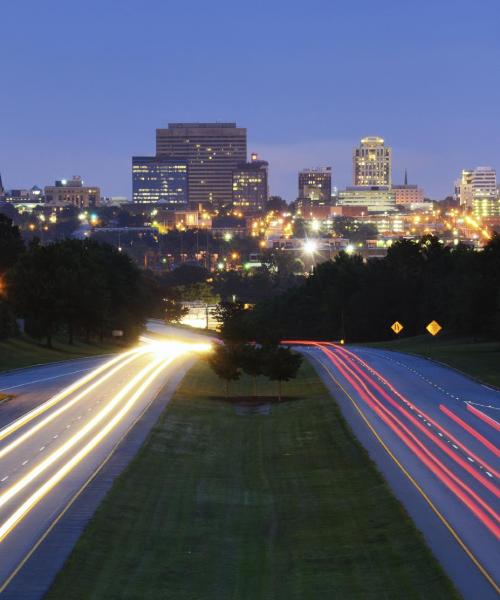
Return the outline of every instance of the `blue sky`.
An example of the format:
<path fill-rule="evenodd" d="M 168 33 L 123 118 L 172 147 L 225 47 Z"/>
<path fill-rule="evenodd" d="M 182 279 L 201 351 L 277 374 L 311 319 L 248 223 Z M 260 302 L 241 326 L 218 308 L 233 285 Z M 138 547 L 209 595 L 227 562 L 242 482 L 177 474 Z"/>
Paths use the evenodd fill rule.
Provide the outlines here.
<path fill-rule="evenodd" d="M 296 196 L 297 172 L 302 167 L 332 165 L 334 184 L 342 187 L 351 182 L 351 149 L 365 135 L 382 135 L 394 150 L 394 182 L 401 181 L 406 166 L 411 182 L 422 184 L 429 196 L 438 199 L 452 192 L 452 183 L 461 168 L 488 164 L 500 170 L 500 0 L 426 0 L 344 1 L 332 0 L 285 1 L 193 0 L 134 0 L 20 0 L 2 3 L 0 58 L 0 170 L 6 187 L 44 186 L 55 179 L 79 174 L 89 183 L 100 185 L 105 195 L 130 195 L 130 156 L 154 153 L 155 128 L 173 121 L 230 120 L 248 128 L 248 151 L 256 151 L 270 162 L 271 191 L 292 200 Z"/>

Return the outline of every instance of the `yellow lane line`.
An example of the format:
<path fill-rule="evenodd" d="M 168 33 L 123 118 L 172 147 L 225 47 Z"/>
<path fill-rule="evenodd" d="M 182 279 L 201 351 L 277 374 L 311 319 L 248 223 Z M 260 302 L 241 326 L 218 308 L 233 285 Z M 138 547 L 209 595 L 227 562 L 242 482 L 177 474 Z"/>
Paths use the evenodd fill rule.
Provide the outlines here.
<path fill-rule="evenodd" d="M 113 456 L 122 442 L 128 435 L 149 408 L 160 392 L 158 392 L 148 405 L 144 407 L 143 411 L 134 420 L 123 434 L 117 441 L 109 453 L 100 465 L 98 465 L 88 478 L 75 493 L 68 503 L 26 554 L 15 568 L 0 586 L 0 596 L 17 575 L 56 526 L 76 501 L 100 472 Z"/>
<path fill-rule="evenodd" d="M 81 462 L 105 437 L 109 433 L 110 433 L 129 411 L 141 395 L 152 383 L 162 370 L 163 370 L 181 353 L 167 358 L 161 358 L 153 362 L 154 370 L 142 383 L 136 390 L 121 409 L 93 438 L 45 482 L 29 497 L 22 503 L 0 527 L 0 543 L 4 540 L 9 533 L 16 527 L 41 499 Z"/>
<path fill-rule="evenodd" d="M 445 526 L 462 549 L 472 561 L 481 573 L 493 587 L 498 594 L 500 594 L 500 587 L 463 541 L 459 535 L 442 514 L 425 492 L 402 464 L 396 457 L 369 421 L 354 399 L 330 371 L 323 361 L 312 355 L 314 359 L 318 361 L 332 380 L 343 392 L 353 405 L 367 426 L 384 449 L 408 479 L 418 491 L 436 515 Z"/>
<path fill-rule="evenodd" d="M 121 401 L 127 393 L 128 393 L 146 377 L 164 357 L 159 357 L 148 365 L 140 370 L 99 412 L 78 431 L 18 481 L 3 492 L 0 496 L 0 508 L 8 502 L 28 485 L 57 461 L 71 450 L 79 441 L 96 427 Z M 3 537 L 0 533 L 0 543 Z"/>

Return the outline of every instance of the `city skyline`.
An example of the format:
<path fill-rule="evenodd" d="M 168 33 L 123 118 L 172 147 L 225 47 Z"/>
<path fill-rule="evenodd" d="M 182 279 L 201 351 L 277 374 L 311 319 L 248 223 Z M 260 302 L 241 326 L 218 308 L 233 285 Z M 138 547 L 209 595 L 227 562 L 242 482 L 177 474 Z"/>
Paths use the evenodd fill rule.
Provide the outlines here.
<path fill-rule="evenodd" d="M 4 45 L 15 45 L 19 23 L 23 24 L 23 52 L 2 63 L 3 86 L 10 91 L 3 98 L 0 168 L 5 188 L 27 187 L 80 173 L 86 180 L 98 183 L 106 195 L 131 195 L 129 168 L 131 155 L 148 156 L 154 153 L 151 131 L 177 121 L 235 121 L 248 129 L 248 149 L 269 162 L 270 192 L 294 200 L 298 170 L 326 164 L 333 166 L 333 184 L 341 188 L 351 183 L 351 152 L 363 136 L 381 135 L 393 149 L 393 182 L 402 183 L 405 167 L 411 183 L 418 183 L 431 198 L 438 199 L 453 194 L 453 183 L 462 169 L 483 165 L 500 166 L 499 86 L 492 77 L 500 51 L 495 24 L 500 13 L 499 3 L 487 0 L 483 7 L 489 18 L 470 11 L 470 3 L 445 1 L 411 8 L 391 1 L 382 9 L 363 2 L 356 9 L 315 2 L 305 14 L 299 7 L 275 1 L 265 13 L 248 11 L 224 1 L 208 9 L 200 2 L 186 7 L 157 4 L 155 22 L 131 3 L 124 1 L 118 14 L 110 2 L 89 2 L 85 8 L 52 0 L 44 8 L 30 1 L 30 18 L 23 18 L 25 5 L 4 7 Z M 169 29 L 169 36 L 161 35 L 165 18 L 180 23 L 189 17 L 190 31 L 204 52 L 192 49 L 182 27 Z M 478 89 L 462 78 L 467 71 L 490 84 L 478 103 Z M 383 78 L 365 61 L 375 51 L 385 69 Z M 274 42 L 277 30 L 287 31 L 278 49 Z M 296 85 L 297 75 L 308 70 L 304 85 Z M 295 42 L 308 30 L 307 45 Z M 400 24 L 412 22 L 412 37 Z M 157 66 L 164 63 L 169 65 L 158 78 Z M 45 43 L 40 44 L 38 34 L 43 30 Z M 98 39 L 98 44 L 73 42 Z M 321 84 L 309 85 L 321 75 Z M 260 35 L 253 33 L 258 22 Z M 54 97 L 55 85 L 61 93 Z"/>

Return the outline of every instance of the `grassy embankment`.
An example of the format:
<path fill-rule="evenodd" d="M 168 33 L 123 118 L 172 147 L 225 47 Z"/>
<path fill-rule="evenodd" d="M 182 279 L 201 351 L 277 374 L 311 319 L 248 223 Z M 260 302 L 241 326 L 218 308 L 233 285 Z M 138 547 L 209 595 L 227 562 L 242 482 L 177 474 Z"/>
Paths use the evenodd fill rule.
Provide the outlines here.
<path fill-rule="evenodd" d="M 500 342 L 486 341 L 480 341 L 439 335 L 433 338 L 429 335 L 398 339 L 394 341 L 364 344 L 371 347 L 381 348 L 420 355 L 442 362 L 462 371 L 486 383 L 500 387 Z"/>
<path fill-rule="evenodd" d="M 25 335 L 4 340 L 0 340 L 0 371 L 17 368 L 26 367 L 37 364 L 41 364 L 102 354 L 119 351 L 121 348 L 111 344 L 87 344 L 80 342 L 70 345 L 61 340 L 57 339 L 53 342 L 54 347 L 51 349 Z"/>
<path fill-rule="evenodd" d="M 267 397 L 259 405 L 225 401 L 221 384 L 202 360 L 191 369 L 139 453 L 104 500 L 48 594 L 47 600 L 170 598 L 178 600 L 301 599 L 359 598 L 368 599 L 457 598 L 454 590 L 413 525 L 345 423 L 337 406 L 310 365 L 305 363 L 297 380 L 283 385 L 287 401 L 272 403 L 275 385 L 259 379 L 259 393 Z M 232 386 L 233 394 L 251 395 L 252 383 L 246 378 Z"/>

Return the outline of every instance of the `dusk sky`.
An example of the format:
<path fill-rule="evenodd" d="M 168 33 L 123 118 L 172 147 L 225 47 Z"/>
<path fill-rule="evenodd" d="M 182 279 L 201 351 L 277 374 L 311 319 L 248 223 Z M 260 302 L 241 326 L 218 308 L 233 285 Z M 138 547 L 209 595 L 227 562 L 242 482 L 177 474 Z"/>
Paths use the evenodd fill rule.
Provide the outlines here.
<path fill-rule="evenodd" d="M 332 165 L 334 186 L 343 187 L 351 183 L 351 150 L 364 135 L 381 135 L 394 150 L 393 182 L 401 182 L 405 166 L 411 183 L 423 185 L 427 196 L 438 199 L 452 193 L 452 184 L 462 168 L 488 164 L 500 170 L 500 0 L 424 0 L 417 3 L 406 0 L 366 1 L 310 0 L 306 2 L 269 0 L 239 1 L 101 0 L 32 0 L 2 3 L 1 28 L 0 172 L 6 188 L 41 186 L 78 173 L 89 184 L 100 185 L 103 195 L 131 195 L 131 155 L 155 154 L 155 129 L 176 121 L 234 121 L 248 129 L 248 152 L 256 151 L 270 163 L 271 192 L 292 200 L 297 196 L 297 172 L 300 168 Z"/>

